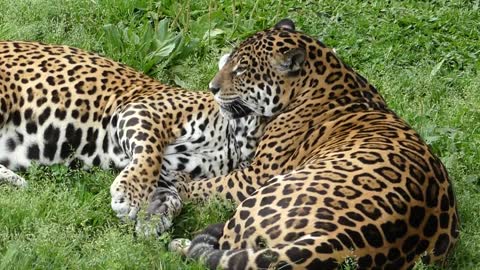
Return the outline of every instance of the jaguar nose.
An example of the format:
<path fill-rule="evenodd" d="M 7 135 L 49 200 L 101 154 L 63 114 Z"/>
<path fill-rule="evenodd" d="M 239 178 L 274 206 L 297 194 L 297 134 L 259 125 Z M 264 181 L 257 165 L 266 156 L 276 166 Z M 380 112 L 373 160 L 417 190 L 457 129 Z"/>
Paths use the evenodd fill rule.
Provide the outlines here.
<path fill-rule="evenodd" d="M 208 86 L 210 91 L 215 95 L 219 92 L 221 88 L 217 78 L 218 74 L 212 81 L 211 80 Z"/>
<path fill-rule="evenodd" d="M 213 87 L 209 87 L 209 89 L 214 95 L 220 91 L 220 88 L 219 87 L 211 86 Z"/>

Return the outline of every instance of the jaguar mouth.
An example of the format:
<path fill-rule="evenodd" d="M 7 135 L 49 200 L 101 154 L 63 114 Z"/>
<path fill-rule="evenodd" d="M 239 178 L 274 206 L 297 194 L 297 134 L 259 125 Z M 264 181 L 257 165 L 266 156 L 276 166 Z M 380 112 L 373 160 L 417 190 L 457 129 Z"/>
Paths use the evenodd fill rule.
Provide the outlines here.
<path fill-rule="evenodd" d="M 239 101 L 232 101 L 232 102 L 221 104 L 221 108 L 225 115 L 230 118 L 235 119 L 244 117 L 249 115 L 253 113 L 253 111 L 241 102 Z"/>

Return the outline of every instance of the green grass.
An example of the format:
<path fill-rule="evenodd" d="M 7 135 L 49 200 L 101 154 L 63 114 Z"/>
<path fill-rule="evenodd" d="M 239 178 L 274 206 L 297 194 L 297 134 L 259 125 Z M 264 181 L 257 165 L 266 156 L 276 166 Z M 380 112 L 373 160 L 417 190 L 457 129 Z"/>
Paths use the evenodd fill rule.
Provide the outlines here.
<path fill-rule="evenodd" d="M 445 163 L 455 187 L 462 224 L 461 238 L 450 260 L 449 269 L 480 269 L 480 138 L 480 18 L 479 1 L 372 1 L 301 1 L 247 1 L 166 0 L 157 2 L 145 0 L 126 1 L 118 0 L 2 0 L 0 4 L 0 39 L 34 40 L 75 46 L 100 53 L 134 67 L 165 82 L 196 90 L 204 89 L 215 72 L 218 56 L 251 33 L 269 26 L 286 16 L 294 19 L 298 28 L 319 38 L 334 48 L 345 61 L 365 75 L 380 91 L 393 109 L 419 131 Z M 176 222 L 175 229 L 159 239 L 134 239 L 131 224 L 121 224 L 110 210 L 108 188 L 114 177 L 114 172 L 95 170 L 91 172 L 68 170 L 60 165 L 51 168 L 33 167 L 24 174 L 31 185 L 24 191 L 0 185 L 0 269 L 85 269 L 202 269 L 199 265 L 164 251 L 170 237 L 190 236 L 208 223 L 225 220 L 233 208 L 216 200 L 202 205 L 188 205 Z M 431 269 L 420 265 L 416 269 Z"/>

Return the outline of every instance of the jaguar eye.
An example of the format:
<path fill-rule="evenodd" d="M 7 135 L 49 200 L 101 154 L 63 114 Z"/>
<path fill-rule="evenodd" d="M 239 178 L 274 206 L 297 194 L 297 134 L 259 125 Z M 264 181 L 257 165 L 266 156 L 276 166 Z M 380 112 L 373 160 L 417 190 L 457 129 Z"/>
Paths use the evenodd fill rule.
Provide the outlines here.
<path fill-rule="evenodd" d="M 234 76 L 238 76 L 241 75 L 247 71 L 247 67 L 238 67 L 232 71 L 232 73 Z"/>

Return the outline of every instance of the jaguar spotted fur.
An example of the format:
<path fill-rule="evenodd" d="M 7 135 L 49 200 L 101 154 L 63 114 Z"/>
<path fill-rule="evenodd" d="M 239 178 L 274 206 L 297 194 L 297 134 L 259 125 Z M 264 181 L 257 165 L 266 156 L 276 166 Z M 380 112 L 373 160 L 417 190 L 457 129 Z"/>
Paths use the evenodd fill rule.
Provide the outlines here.
<path fill-rule="evenodd" d="M 272 28 L 257 33 L 239 45 L 225 61 L 223 66 L 210 83 L 210 88 L 223 111 L 230 113 L 232 104 L 240 104 L 249 115 L 262 115 L 270 118 L 251 164 L 244 169 L 231 172 L 224 176 L 193 182 L 180 186 L 182 198 L 191 199 L 203 199 L 213 194 L 235 201 L 238 206 L 233 216 L 225 223 L 212 225 L 180 250 L 193 258 L 201 258 L 211 269 L 336 269 L 348 257 L 355 259 L 359 269 L 411 269 L 420 257 L 426 263 L 435 262 L 444 263 L 459 235 L 459 221 L 453 188 L 443 164 L 416 132 L 390 109 L 375 87 L 336 56 L 334 51 L 316 39 L 296 30 L 293 21 L 285 19 Z"/>

